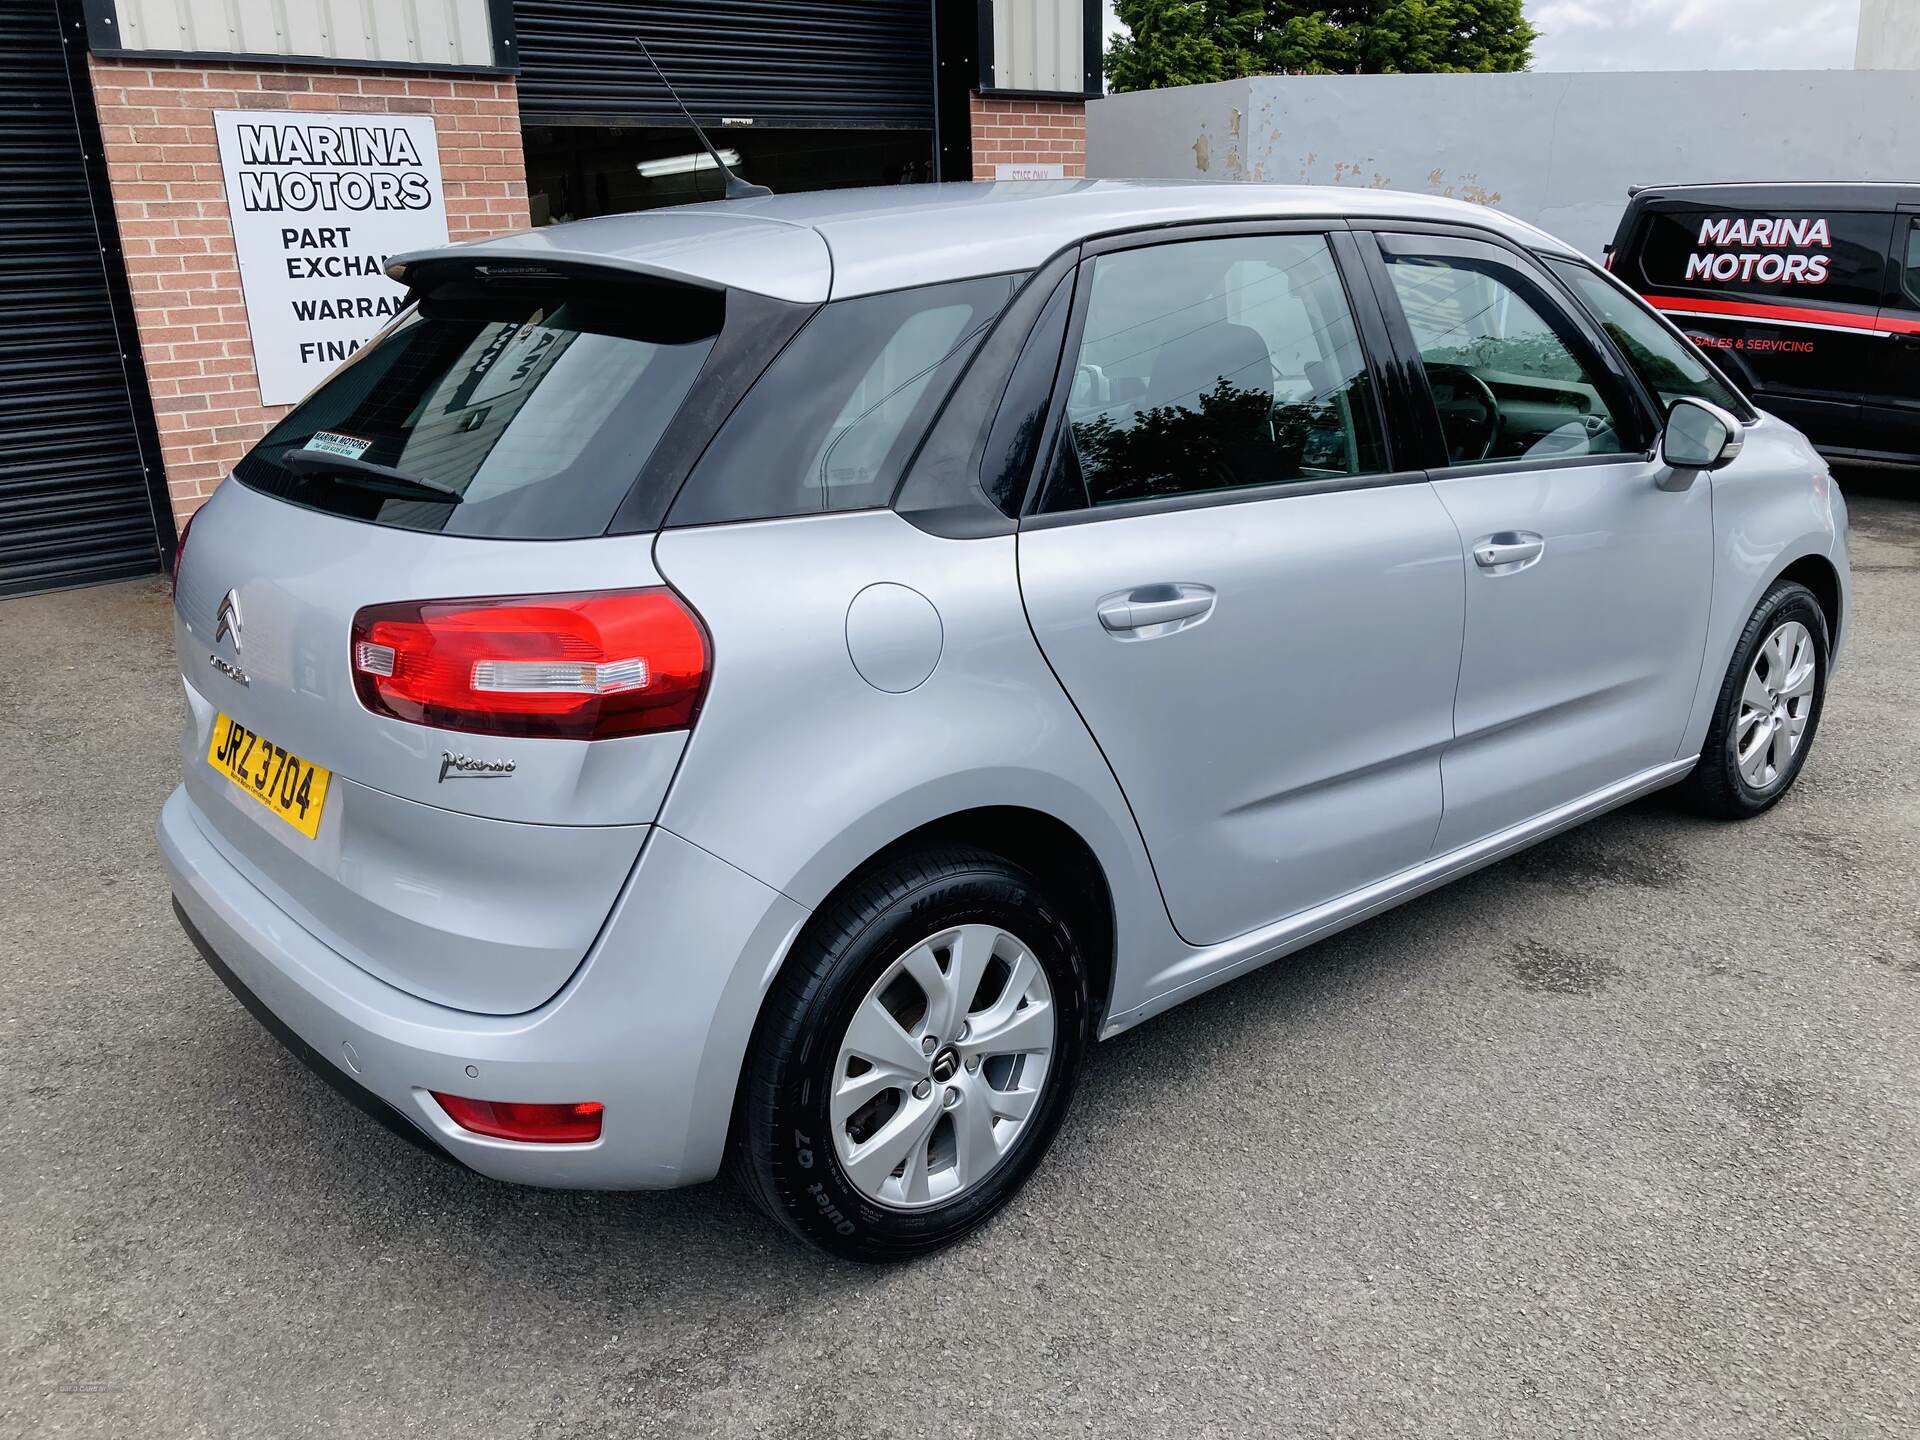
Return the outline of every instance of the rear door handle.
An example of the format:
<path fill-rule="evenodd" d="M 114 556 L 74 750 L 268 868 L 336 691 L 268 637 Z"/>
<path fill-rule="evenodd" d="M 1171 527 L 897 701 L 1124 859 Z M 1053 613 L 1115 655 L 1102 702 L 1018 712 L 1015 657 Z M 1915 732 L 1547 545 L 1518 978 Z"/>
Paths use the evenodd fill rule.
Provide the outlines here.
<path fill-rule="evenodd" d="M 1528 567 L 1540 560 L 1545 551 L 1545 541 L 1540 535 L 1530 532 L 1509 532 L 1494 533 L 1476 542 L 1471 549 L 1477 565 L 1493 574 L 1511 573 Z"/>
<path fill-rule="evenodd" d="M 1204 620 L 1215 605 L 1216 594 L 1209 586 L 1190 583 L 1165 583 L 1141 586 L 1103 598 L 1096 608 L 1101 623 L 1108 632 L 1124 638 L 1149 638 L 1187 628 Z"/>

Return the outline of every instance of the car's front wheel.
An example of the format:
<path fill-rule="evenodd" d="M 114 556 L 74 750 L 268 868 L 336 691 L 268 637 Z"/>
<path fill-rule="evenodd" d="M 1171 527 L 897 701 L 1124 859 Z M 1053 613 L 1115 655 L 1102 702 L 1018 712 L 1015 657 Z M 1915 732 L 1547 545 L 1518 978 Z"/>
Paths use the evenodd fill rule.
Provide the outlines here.
<path fill-rule="evenodd" d="M 1698 766 L 1686 783 L 1692 800 L 1707 814 L 1739 820 L 1758 815 L 1777 803 L 1795 781 L 1811 750 L 1823 707 L 1830 646 L 1827 620 L 1812 592 L 1800 584 L 1783 580 L 1764 595 L 1744 630 L 1729 667 Z"/>
<path fill-rule="evenodd" d="M 757 1203 L 801 1237 L 835 1254 L 865 1260 L 901 1259 L 947 1244 L 989 1218 L 1025 1182 L 1058 1131 L 1089 1043 L 1091 1020 L 1085 966 L 1067 917 L 1030 874 L 1000 857 L 970 849 L 940 849 L 904 856 L 874 869 L 822 910 L 790 958 L 765 1006 L 744 1077 L 735 1168 Z"/>

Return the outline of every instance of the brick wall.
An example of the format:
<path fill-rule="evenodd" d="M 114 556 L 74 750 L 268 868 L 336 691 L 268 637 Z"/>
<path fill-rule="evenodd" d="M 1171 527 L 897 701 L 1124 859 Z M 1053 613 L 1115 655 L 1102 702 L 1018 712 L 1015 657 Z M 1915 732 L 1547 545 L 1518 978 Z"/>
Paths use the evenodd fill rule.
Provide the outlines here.
<path fill-rule="evenodd" d="M 528 226 L 528 215 L 517 94 L 511 78 L 435 76 L 418 72 L 339 71 L 292 67 L 91 59 L 92 83 L 175 520 L 183 523 L 232 465 L 288 407 L 261 405 L 213 121 L 214 110 L 261 109 L 430 114 L 436 121 L 450 238 L 457 241 Z"/>
<path fill-rule="evenodd" d="M 993 180 L 997 163 L 1059 162 L 1068 178 L 1085 175 L 1085 103 L 1080 101 L 984 97 L 976 94 L 970 98 L 974 180 Z"/>

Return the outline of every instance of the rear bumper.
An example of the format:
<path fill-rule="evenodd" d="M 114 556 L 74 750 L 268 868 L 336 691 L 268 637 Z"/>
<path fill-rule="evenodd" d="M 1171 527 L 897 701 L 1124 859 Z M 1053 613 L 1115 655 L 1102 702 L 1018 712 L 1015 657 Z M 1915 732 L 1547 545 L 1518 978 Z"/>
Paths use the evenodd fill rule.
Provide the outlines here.
<path fill-rule="evenodd" d="M 209 839 L 189 795 L 177 789 L 162 811 L 157 833 L 182 923 L 220 977 L 293 1051 L 375 1118 L 485 1175 L 512 1182 L 579 1188 L 658 1188 L 710 1179 L 722 1159 L 735 1085 L 763 988 L 808 912 L 790 899 L 665 830 L 655 829 L 592 950 L 559 994 L 535 1010 L 513 1016 L 472 1015 L 410 996 L 355 966 L 289 917 L 230 863 Z M 589 1145 L 528 1145 L 489 1139 L 458 1129 L 431 1097 L 432 1090 L 503 1101 L 600 1101 L 607 1106 L 602 1137 Z"/>
<path fill-rule="evenodd" d="M 177 920 L 206 963 L 250 1013 L 303 1064 L 356 1108 L 393 1133 L 438 1159 L 449 1161 L 453 1159 L 419 1124 L 352 1079 L 345 1070 L 327 1061 L 253 994 L 211 946 L 176 900 L 172 906 Z"/>

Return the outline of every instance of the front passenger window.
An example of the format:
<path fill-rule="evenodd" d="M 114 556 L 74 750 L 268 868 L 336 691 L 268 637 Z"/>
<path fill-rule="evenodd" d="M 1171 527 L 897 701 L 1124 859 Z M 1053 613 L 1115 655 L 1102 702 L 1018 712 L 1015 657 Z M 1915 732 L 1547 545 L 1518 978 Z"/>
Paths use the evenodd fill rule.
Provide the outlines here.
<path fill-rule="evenodd" d="M 1424 364 L 1452 465 L 1629 453 L 1631 448 L 1596 379 L 1528 295 L 1508 280 L 1504 266 L 1454 255 L 1387 255 L 1389 274 Z"/>
<path fill-rule="evenodd" d="M 1067 429 L 1048 490 L 1047 508 L 1057 509 L 1379 473 L 1386 468 L 1377 406 L 1347 300 L 1326 239 L 1317 235 L 1268 235 L 1173 243 L 1099 256 L 1092 264 L 1091 289 L 1067 404 Z"/>

